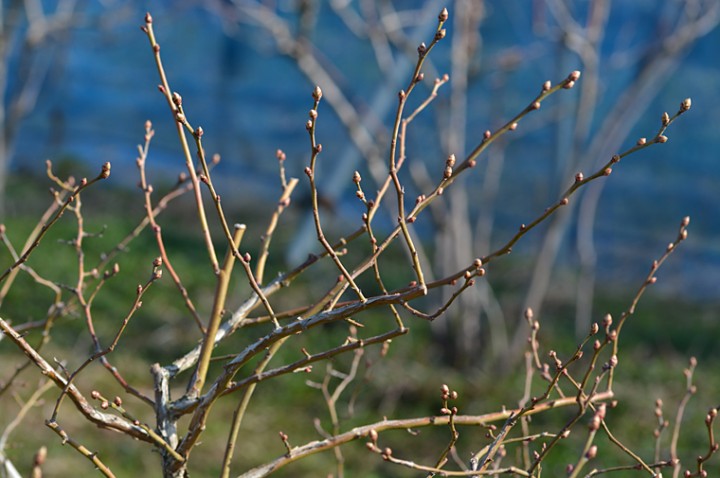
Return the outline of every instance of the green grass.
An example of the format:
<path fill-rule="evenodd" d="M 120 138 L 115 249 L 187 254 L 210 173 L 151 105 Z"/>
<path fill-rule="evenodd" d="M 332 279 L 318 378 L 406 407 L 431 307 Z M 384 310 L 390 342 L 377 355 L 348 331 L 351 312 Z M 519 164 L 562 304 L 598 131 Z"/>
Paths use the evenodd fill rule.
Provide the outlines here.
<path fill-rule="evenodd" d="M 713 342 L 719 331 L 712 304 L 686 303 L 676 298 L 654 297 L 650 292 L 623 330 L 615 388 L 620 405 L 608 411 L 608 423 L 618 438 L 649 460 L 653 456 L 654 399 L 664 399 L 666 418 L 673 420 L 685 387 L 682 371 L 690 354 L 700 358 L 695 381 L 699 390 L 686 414 L 681 450 L 687 464 L 707 448 L 703 420 L 708 407 L 717 405 L 720 377 L 713 366 L 719 353 Z M 443 362 L 439 343 L 433 340 L 429 323 L 409 317 L 410 335 L 395 339 L 386 358 L 381 359 L 377 348 L 367 350 L 358 377 L 338 404 L 342 430 L 378 420 L 436 414 L 440 406 L 440 385 L 445 382 L 461 394 L 456 404 L 463 414 L 479 414 L 515 406 L 522 393 L 524 370 L 518 366 L 501 375 L 489 360 L 463 370 Z M 258 386 L 241 433 L 234 468 L 238 471 L 284 454 L 278 431 L 288 433 L 292 446 L 320 438 L 312 423 L 316 417 L 329 430 L 328 413 L 319 391 L 307 385 L 306 381 L 322 382 L 326 366 L 317 363 L 310 374 L 293 374 Z M 196 344 L 200 336 L 167 273 L 145 296 L 143 306 L 133 318 L 111 358 L 128 380 L 146 393 L 153 394 L 148 367 L 153 362 L 167 363 Z M 145 230 L 117 260 L 121 273 L 107 282 L 93 304 L 93 316 L 102 344 L 108 344 L 134 298 L 135 287 L 149 278 L 157 251 L 153 235 Z M 167 247 L 175 267 L 204 318 L 209 311 L 213 294 L 213 277 L 199 233 L 181 225 L 193 223 L 192 204 L 186 202 L 162 217 Z M 12 436 L 6 451 L 24 475 L 29 474 L 32 453 L 41 445 L 49 446 L 46 476 L 67 476 L 92 473 L 92 464 L 61 442 L 44 424 L 59 393 L 52 389 Z M 94 264 L 131 230 L 144 213 L 134 192 L 106 189 L 84 197 L 85 229 L 95 235 L 84 239 L 86 263 Z M 158 458 L 146 445 L 91 426 L 66 401 L 59 421 L 72 437 L 96 451 L 119 477 L 159 471 Z M 78 232 L 72 213 L 66 213 L 27 264 L 44 277 L 68 286 L 77 282 L 77 256 L 66 242 Z M 201 444 L 192 454 L 191 475 L 216 477 L 231 416 L 239 397 L 231 396 L 219 401 Z M 44 356 L 66 362 L 69 369 L 77 367 L 92 350 L 84 319 L 76 308 L 56 323 Z M 381 434 L 381 445 L 392 447 L 397 456 L 431 465 L 449 440 L 447 427 L 410 432 L 400 431 Z M 23 272 L 0 309 L 0 315 L 16 324 L 44 318 L 53 298 L 49 290 L 37 285 Z M 18 248 L 39 217 L 46 199 L 35 196 L 33 183 L 26 179 L 12 183 L 13 211 L 5 220 L 8 236 Z M 541 317 L 541 344 L 545 353 L 552 348 L 565 357 L 577 343 L 569 331 L 571 305 L 552 300 Z M 415 472 L 386 464 L 359 441 L 342 448 L 349 476 L 418 476 Z M 122 395 L 127 408 L 142 421 L 154 423 L 151 409 L 126 395 L 102 367 L 95 363 L 76 380 L 85 394 L 96 388 L 106 396 Z M 301 345 L 313 353 L 343 342 L 348 328 L 335 325 L 315 329 L 282 350 L 273 363 L 286 363 L 301 357 Z M 331 266 L 321 264 L 313 275 L 272 298 L 278 311 L 327 287 L 324 278 L 338 275 Z M 544 476 L 561 476 L 567 463 L 577 461 L 584 439 L 588 416 L 546 461 Z M 13 393 L 0 396 L 0 430 L 8 424 L 38 383 L 37 371 L 30 368 L 22 374 Z M 323 476 L 334 471 L 335 459 L 330 451 L 288 466 L 275 476 Z M 489 441 L 483 428 L 463 428 L 457 448 L 463 461 Z M 532 430 L 558 431 L 573 411 L 565 408 L 532 418 Z M 24 358 L 9 340 L 0 341 L 1 382 Z M 596 309 L 616 314 L 629 306 L 630 298 L 600 290 Z M 490 277 L 504 302 L 514 303 L 518 280 L 514 273 Z M 221 346 L 218 352 L 235 353 L 268 328 L 242 330 Z M 392 317 L 375 313 L 356 317 L 367 326 L 360 333 L 365 337 L 389 329 Z M 602 464 L 629 464 L 628 457 L 600 439 Z M 233 280 L 230 306 L 238 306 L 250 292 L 239 272 Z M 264 222 L 248 222 L 254 235 L 246 240 L 251 251 Z M 406 282 L 406 278 L 389 267 L 387 281 L 396 285 Z M 341 357 L 331 362 L 337 370 L 346 370 L 351 357 Z M 279 234 L 274 245 L 279 252 L 290 238 Z M 266 277 L 272 277 L 284 265 L 271 262 Z M 11 262 L 4 248 L 0 254 L 2 270 Z M 40 338 L 33 330 L 26 337 L 32 344 Z M 64 291 L 64 301 L 72 303 L 70 291 Z M 666 451 L 669 431 L 662 438 Z M 181 375 L 178 386 L 188 377 Z M 540 441 L 531 444 L 539 450 Z"/>

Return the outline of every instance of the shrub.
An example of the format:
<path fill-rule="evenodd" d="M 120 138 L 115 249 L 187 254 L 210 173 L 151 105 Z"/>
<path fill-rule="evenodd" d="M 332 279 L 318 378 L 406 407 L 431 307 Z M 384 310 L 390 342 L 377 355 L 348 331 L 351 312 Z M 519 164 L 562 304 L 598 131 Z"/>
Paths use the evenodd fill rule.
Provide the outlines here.
<path fill-rule="evenodd" d="M 63 403 L 70 401 L 81 418 L 97 426 L 115 450 L 129 437 L 159 453 L 162 476 L 175 477 L 210 471 L 228 477 L 235 457 L 248 467 L 239 476 L 263 476 L 325 450 L 333 450 L 337 477 L 346 473 L 342 445 L 362 441 L 368 459 L 389 463 L 377 472 L 393 475 L 403 468 L 430 476 L 481 476 L 502 474 L 538 477 L 555 453 L 571 477 L 635 470 L 657 477 L 666 469 L 681 472 L 678 437 L 687 400 L 696 390 L 692 382 L 694 359 L 686 371 L 686 395 L 679 405 L 668 452 L 661 453 L 663 430 L 668 427 L 661 402 L 656 402 L 656 450 L 653 458 L 616 438 L 608 421 L 616 404 L 615 377 L 621 361 L 621 332 L 664 262 L 687 237 L 688 217 L 681 220 L 675 239 L 659 254 L 625 312 L 590 325 L 579 345 L 568 354 L 553 351 L 538 339 L 540 325 L 531 308 L 525 311 L 527 343 L 524 368 L 508 372 L 523 384 L 517 407 L 501 407 L 477 414 L 460 413 L 467 399 L 436 374 L 437 400 L 433 412 L 410 417 L 379 417 L 346 428 L 338 408 L 339 399 L 354 386 L 353 402 L 363 398 L 359 371 L 394 365 L 395 374 L 410 370 L 410 364 L 395 364 L 387 354 L 393 340 L 407 340 L 410 324 L 420 330 L 442 318 L 453 302 L 485 278 L 488 265 L 506 256 L 515 244 L 572 201 L 575 193 L 589 183 L 608 177 L 624 157 L 667 141 L 666 129 L 692 106 L 690 99 L 682 101 L 676 114 L 663 114 L 658 132 L 611 158 L 591 174 L 576 173 L 563 194 L 528 224 L 524 224 L 503 245 L 439 279 L 429 280 L 417 248 L 420 240 L 413 229 L 433 203 L 443 200 L 443 193 L 476 164 L 490 145 L 513 131 L 552 96 L 573 88 L 581 76 L 576 70 L 554 84 L 547 80 L 527 106 L 494 131 L 486 131 L 465 158 L 446 157 L 432 188 L 408 200 L 400 170 L 405 164 L 406 131 L 415 117 L 429 107 L 448 77 L 436 79 L 430 95 L 411 112 L 407 101 L 424 79 L 423 63 L 446 34 L 447 10 L 441 11 L 434 36 L 418 48 L 417 62 L 405 89 L 399 92 L 384 180 L 372 194 L 357 171 L 351 179 L 364 212 L 357 228 L 340 239 L 331 239 L 320 206 L 316 176 L 322 172 L 322 88 L 317 86 L 309 96 L 307 175 L 314 226 L 320 252 L 273 279 L 266 279 L 274 235 L 299 180 L 285 177 L 285 153 L 277 151 L 281 193 L 254 255 L 242 245 L 247 226 L 230 222 L 213 182 L 213 168 L 219 158 L 208 158 L 203 147 L 204 129 L 192 126 L 190 111 L 168 83 L 149 13 L 144 26 L 159 71 L 161 92 L 171 113 L 188 171 L 158 201 L 146 170 L 154 129 L 148 121 L 137 159 L 145 218 L 108 253 L 88 255 L 88 242 L 94 239 L 86 224 L 83 198 L 110 176 L 111 164 L 105 163 L 96 177 L 79 181 L 57 178 L 48 162 L 48 175 L 57 188 L 51 204 L 18 253 L 3 228 L 0 234 L 13 259 L 0 277 L 0 302 L 24 277 L 51 291 L 55 299 L 46 315 L 18 325 L 0 317 L 2 332 L 27 358 L 4 381 L 2 392 L 18 387 L 20 373 L 29 366 L 37 367 L 43 377 L 3 435 L 1 452 L 11 433 L 50 388 L 60 392 L 45 424 L 106 476 L 113 476 L 111 461 L 91 450 L 101 439 L 94 435 L 84 442 L 67 428 L 83 428 Z M 157 354 L 162 362 L 149 364 L 151 383 L 137 369 L 141 357 L 135 357 L 127 371 L 115 363 L 116 352 L 133 353 L 125 335 L 151 303 L 162 279 L 176 289 L 171 311 L 151 309 L 167 318 L 167 324 L 156 322 L 153 334 L 174 346 Z M 192 197 L 194 225 L 202 237 L 203 259 L 193 255 L 182 274 L 161 222 L 170 202 L 185 194 Z M 116 258 L 138 252 L 127 248 L 143 234 L 150 234 L 157 253 L 113 330 L 99 315 L 119 316 L 117 301 L 100 315 L 96 304 L 102 295 L 129 293 Z M 75 234 L 69 242 L 76 261 L 61 282 L 27 264 L 65 213 L 75 217 Z M 322 396 L 313 405 L 326 408 L 330 422 L 315 424 L 322 438 L 296 444 L 291 430 L 307 424 L 294 422 L 291 394 L 299 376 L 309 375 Z M 53 363 L 47 345 L 74 313 L 84 320 L 93 353 L 65 350 Z M 713 433 L 716 408 L 707 413 L 708 449 L 684 476 L 707 476 L 706 463 L 718 449 Z M 194 295 L 185 275 L 201 277 L 203 268 L 214 276 L 212 298 Z M 236 268 L 249 287 L 249 297 L 233 308 L 230 284 Z M 112 395 L 113 385 L 82 381 L 99 362 L 122 391 Z M 277 435 L 285 451 L 273 454 L 256 450 L 261 435 Z M 229 425 L 228 435 L 193 453 L 212 428 Z M 376 226 L 376 214 L 386 205 L 398 220 L 389 230 Z M 425 297 L 445 290 L 447 299 L 430 311 Z M 568 409 L 560 425 L 542 418 L 557 409 Z M 46 453 L 36 453 L 33 473 L 40 476 Z M 417 433 L 424 428 L 444 428 L 444 437 Z M 0 454 L 9 476 L 18 476 L 10 459 Z M 392 257 L 393 248 L 406 252 L 407 261 Z M 377 352 L 362 365 L 364 354 L 371 349 Z M 471 456 L 460 460 L 459 448 Z M 395 430 L 412 432 L 399 438 Z"/>

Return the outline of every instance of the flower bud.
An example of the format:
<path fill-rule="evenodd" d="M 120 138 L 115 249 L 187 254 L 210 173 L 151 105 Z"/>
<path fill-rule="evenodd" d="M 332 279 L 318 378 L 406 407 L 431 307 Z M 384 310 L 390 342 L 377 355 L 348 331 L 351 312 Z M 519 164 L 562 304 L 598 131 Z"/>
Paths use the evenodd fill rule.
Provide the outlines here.
<path fill-rule="evenodd" d="M 102 167 L 100 175 L 100 178 L 105 179 L 109 177 L 110 175 L 111 167 L 111 163 L 109 162 L 105 162 Z"/>
<path fill-rule="evenodd" d="M 319 102 L 322 97 L 322 91 L 320 87 L 316 85 L 312 93 L 312 98 Z"/>
<path fill-rule="evenodd" d="M 597 446 L 593 444 L 585 455 L 587 459 L 592 459 L 596 457 L 597 453 Z"/>

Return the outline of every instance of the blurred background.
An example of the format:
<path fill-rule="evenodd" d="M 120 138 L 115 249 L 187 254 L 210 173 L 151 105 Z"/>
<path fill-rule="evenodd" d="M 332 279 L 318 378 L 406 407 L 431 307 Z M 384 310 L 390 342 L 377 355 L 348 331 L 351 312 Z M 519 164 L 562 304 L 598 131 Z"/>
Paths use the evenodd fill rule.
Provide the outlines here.
<path fill-rule="evenodd" d="M 586 328 L 592 314 L 592 297 L 598 278 L 605 288 L 632 288 L 653 257 L 648 252 L 662 251 L 683 215 L 692 216 L 691 238 L 655 287 L 665 294 L 701 301 L 716 299 L 720 279 L 718 125 L 720 118 L 719 2 L 696 0 L 613 2 L 601 1 L 474 1 L 452 3 L 447 39 L 440 44 L 425 67 L 426 85 L 417 91 L 409 106 L 422 102 L 436 77 L 451 75 L 432 105 L 408 128 L 408 165 L 403 172 L 409 198 L 429 190 L 450 152 L 461 158 L 478 144 L 485 129 L 493 130 L 526 106 L 545 80 L 558 81 L 577 68 L 584 74 L 576 89 L 557 95 L 495 146 L 416 230 L 432 245 L 427 252 L 437 277 L 506 242 L 520 224 L 529 222 L 560 196 L 578 171 L 587 175 L 641 137 L 655 137 L 663 111 L 673 114 L 685 97 L 693 98 L 693 110 L 667 132 L 670 142 L 635 154 L 617 166 L 614 175 L 587 188 L 545 229 L 521 242 L 515 253 L 540 255 L 523 286 L 523 305 L 539 308 L 552 289 L 552 272 L 559 263 L 574 275 L 578 331 Z M 274 199 L 278 186 L 275 150 L 286 151 L 288 175 L 301 177 L 309 156 L 304 125 L 315 83 L 325 90 L 319 137 L 327 152 L 319 182 L 328 214 L 354 225 L 360 213 L 350 178 L 356 168 L 364 174 L 368 191 L 383 178 L 396 92 L 406 85 L 418 44 L 431 38 L 438 12 L 447 2 L 332 0 L 125 2 L 118 0 L 41 2 L 6 2 L 2 11 L 2 66 L 0 82 L 5 92 L 0 124 L 4 133 L 0 151 L 0 184 L 7 182 L 7 173 L 42 173 L 45 160 L 85 165 L 94 172 L 104 160 L 113 163 L 113 183 L 132 188 L 136 182 L 135 146 L 142 138 L 144 121 L 150 119 L 157 130 L 149 166 L 157 177 L 174 178 L 183 167 L 145 35 L 138 30 L 146 9 L 152 12 L 172 88 L 183 96 L 192 124 L 203 126 L 207 151 L 222 155 L 218 178 L 224 199 L 240 204 L 259 197 Z M 297 264 L 314 245 L 309 214 L 285 255 L 290 264 Z M 488 289 L 464 306 L 490 313 L 493 293 Z M 6 215 L 18 208 L 11 195 L 2 193 Z M 308 204 L 306 188 L 295 195 L 298 207 Z"/>
<path fill-rule="evenodd" d="M 46 159 L 75 176 L 95 175 L 104 161 L 112 162 L 111 186 L 120 199 L 137 192 L 136 145 L 142 142 L 146 119 L 156 128 L 148 165 L 154 184 L 171 185 L 185 166 L 169 112 L 157 88 L 157 73 L 146 36 L 138 28 L 150 10 L 171 88 L 181 94 L 190 124 L 203 127 L 205 150 L 222 155 L 214 176 L 233 222 L 249 222 L 272 210 L 280 190 L 275 153 L 280 148 L 287 154 L 286 172 L 301 179 L 275 268 L 286 271 L 316 248 L 303 169 L 309 161 L 309 143 L 304 126 L 316 83 L 323 88 L 317 138 L 323 145 L 318 177 L 324 215 L 334 239 L 354 230 L 364 209 L 355 197 L 352 173 L 359 169 L 368 195 L 384 180 L 397 92 L 407 86 L 420 42 L 430 43 L 441 8 L 448 7 L 447 35 L 426 63 L 424 83 L 410 97 L 408 112 L 430 95 L 435 78 L 450 75 L 434 100 L 407 128 L 407 159 L 401 173 L 408 199 L 429 191 L 441 177 L 448 153 L 462 159 L 480 143 L 484 130 L 495 130 L 530 103 L 547 79 L 557 84 L 575 69 L 583 73 L 575 88 L 554 95 L 481 156 L 477 167 L 457 181 L 415 227 L 430 277 L 441 278 L 505 244 L 523 223 L 529 223 L 560 197 L 579 171 L 590 176 L 613 156 L 658 133 L 663 113 L 675 114 L 684 98 L 692 97 L 692 109 L 666 131 L 669 141 L 632 154 L 615 166 L 612 174 L 579 191 L 565 209 L 519 243 L 508 258 L 488 266 L 488 278 L 454 304 L 444 319 L 432 323 L 430 333 L 444 363 L 456 370 L 481 369 L 483 374 L 516 363 L 527 335 L 521 312 L 528 306 L 570 336 L 581 336 L 607 312 L 622 312 L 654 261 L 675 237 L 682 217 L 691 216 L 690 237 L 663 268 L 634 336 L 645 354 L 716 356 L 718 285 L 720 278 L 720 2 L 714 0 L 636 0 L 632 2 L 544 0 L 233 0 L 131 2 L 118 0 L 3 1 L 0 22 L 0 87 L 4 93 L 0 117 L 0 218 L 19 221 L 33 211 L 27 184 L 43 181 Z M 104 199 L 95 206 L 130 222 L 143 217 L 140 205 L 117 211 L 117 201 Z M 378 216 L 378 227 L 390 229 L 395 216 L 391 209 Z M 188 245 L 200 237 L 189 233 Z"/>

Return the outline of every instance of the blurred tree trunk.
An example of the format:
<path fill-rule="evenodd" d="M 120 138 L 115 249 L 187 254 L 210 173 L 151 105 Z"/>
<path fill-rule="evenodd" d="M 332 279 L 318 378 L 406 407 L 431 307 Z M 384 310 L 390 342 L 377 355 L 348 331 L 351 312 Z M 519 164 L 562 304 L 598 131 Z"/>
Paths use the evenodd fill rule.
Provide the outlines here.
<path fill-rule="evenodd" d="M 577 12 L 560 0 L 553 0 L 546 3 L 560 30 L 561 48 L 578 56 L 583 74 L 580 97 L 574 116 L 572 153 L 563 171 L 564 182 L 558 185 L 560 195 L 574 173 L 592 171 L 621 149 L 631 130 L 652 103 L 657 94 L 678 66 L 680 60 L 696 41 L 717 27 L 720 20 L 720 3 L 687 1 L 667 5 L 665 10 L 655 18 L 657 35 L 646 39 L 642 49 L 626 62 L 638 66 L 638 71 L 634 78 L 625 85 L 623 94 L 612 104 L 605 107 L 610 110 L 597 119 L 598 105 L 601 101 L 601 45 L 611 10 L 610 2 L 603 0 L 592 1 L 584 23 Z M 597 258 L 595 250 L 593 231 L 602 191 L 606 182 L 597 182 L 579 194 L 579 198 L 570 202 L 569 206 L 554 217 L 543 241 L 524 304 L 523 310 L 530 307 L 538 314 L 552 285 L 551 277 L 561 244 L 572 227 L 577 227 L 576 244 L 580 268 L 575 294 L 576 302 L 575 329 L 577 336 L 585 336 L 592 322 Z M 524 347 L 527 333 L 522 316 L 517 318 L 514 338 L 503 363 L 510 364 L 519 357 L 519 350 Z M 670 28 L 663 22 L 667 16 L 679 19 Z"/>
<path fill-rule="evenodd" d="M 466 143 L 468 91 L 471 64 L 481 45 L 479 26 L 484 16 L 484 1 L 456 0 L 452 7 L 453 17 L 450 57 L 450 101 L 449 116 L 446 127 L 441 130 L 444 148 L 448 155 L 453 153 L 458 159 L 466 156 Z M 447 212 L 436 238 L 436 252 L 435 265 L 436 275 L 442 277 L 471 263 L 475 255 L 467 186 L 455 185 L 448 192 Z M 460 367 L 467 367 L 473 359 L 478 357 L 481 346 L 481 325 L 482 303 L 479 288 L 472 288 L 458 298 L 454 306 L 447 313 L 447 319 L 433 322 L 433 330 L 444 345 L 445 354 L 450 361 Z M 444 290 L 443 302 L 449 300 L 452 291 Z M 462 178 L 457 182 L 465 182 L 468 178 Z"/>

